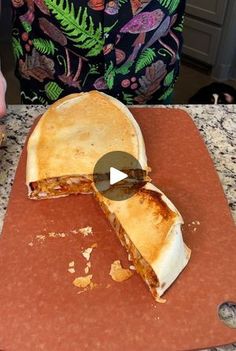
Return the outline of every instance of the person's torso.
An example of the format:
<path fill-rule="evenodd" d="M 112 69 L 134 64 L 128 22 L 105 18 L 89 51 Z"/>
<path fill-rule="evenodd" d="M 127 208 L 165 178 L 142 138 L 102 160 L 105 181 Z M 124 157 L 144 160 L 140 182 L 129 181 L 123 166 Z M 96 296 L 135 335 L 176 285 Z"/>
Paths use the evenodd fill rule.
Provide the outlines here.
<path fill-rule="evenodd" d="M 171 94 L 175 80 L 178 74 L 179 60 L 179 53 L 181 49 L 184 6 L 185 0 L 81 0 L 12 0 L 14 11 L 13 44 L 14 53 L 17 61 L 17 73 L 21 81 L 22 97 L 25 102 L 44 103 L 50 103 L 61 97 L 70 93 L 95 89 L 99 90 L 114 96 L 128 104 L 155 102 L 162 102 Z"/>

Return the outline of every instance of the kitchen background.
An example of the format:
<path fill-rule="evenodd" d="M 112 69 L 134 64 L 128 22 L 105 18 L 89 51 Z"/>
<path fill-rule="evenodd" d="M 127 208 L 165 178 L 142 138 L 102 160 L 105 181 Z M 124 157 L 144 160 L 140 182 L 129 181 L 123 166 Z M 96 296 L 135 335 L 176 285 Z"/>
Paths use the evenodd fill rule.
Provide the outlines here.
<path fill-rule="evenodd" d="M 184 33 L 185 42 L 183 52 L 180 76 L 175 89 L 174 103 L 182 104 L 187 103 L 189 98 L 201 88 L 215 81 L 221 81 L 236 87 L 236 42 L 235 38 L 236 34 L 236 0 L 187 0 Z M 19 85 L 17 80 L 14 75 L 14 59 L 12 54 L 10 38 L 11 24 L 10 0 L 2 0 L 2 12 L 0 20 L 0 54 L 2 70 L 7 80 L 8 85 L 7 96 L 7 104 L 15 104 L 20 103 L 19 90 Z"/>

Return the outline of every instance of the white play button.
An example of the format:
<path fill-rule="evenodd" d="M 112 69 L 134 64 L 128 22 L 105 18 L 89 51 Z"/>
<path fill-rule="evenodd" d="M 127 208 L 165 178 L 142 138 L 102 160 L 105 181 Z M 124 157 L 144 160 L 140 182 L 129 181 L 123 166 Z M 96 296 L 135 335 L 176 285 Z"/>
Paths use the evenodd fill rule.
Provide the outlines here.
<path fill-rule="evenodd" d="M 142 168 L 138 160 L 128 153 L 120 151 L 113 151 L 105 154 L 96 162 L 93 172 L 93 182 L 96 189 L 100 194 L 110 200 L 115 201 L 121 201 L 126 200 L 134 195 L 145 184 L 146 180 L 146 171 L 141 169 Z"/>
<path fill-rule="evenodd" d="M 126 178 L 128 178 L 128 175 L 125 173 L 113 167 L 110 167 L 110 185 L 116 184 L 116 183 L 121 181 Z"/>

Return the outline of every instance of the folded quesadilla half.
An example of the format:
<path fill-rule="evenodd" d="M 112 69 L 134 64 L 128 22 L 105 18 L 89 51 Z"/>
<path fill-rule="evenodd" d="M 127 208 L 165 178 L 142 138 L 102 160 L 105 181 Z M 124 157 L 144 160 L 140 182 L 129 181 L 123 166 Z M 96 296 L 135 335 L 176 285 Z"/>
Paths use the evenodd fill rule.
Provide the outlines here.
<path fill-rule="evenodd" d="M 138 160 L 144 172 L 148 173 L 147 161 L 144 142 L 141 131 L 136 121 L 126 106 L 111 96 L 95 91 L 69 95 L 59 100 L 49 107 L 40 119 L 28 141 L 27 170 L 26 181 L 29 191 L 29 197 L 35 199 L 59 197 L 77 193 L 90 193 L 94 167 L 100 157 L 110 152 L 117 150 L 129 153 Z"/>
<path fill-rule="evenodd" d="M 187 264 L 190 257 L 191 251 L 185 244 L 182 237 L 181 226 L 183 222 L 181 215 L 167 197 L 151 183 L 146 183 L 142 188 L 137 191 L 135 195 L 126 200 L 120 201 L 113 201 L 95 191 L 94 194 L 105 214 L 115 231 L 121 243 L 127 249 L 129 260 L 132 261 L 136 269 L 148 286 L 155 299 L 159 302 L 161 296 L 165 291 L 174 281 Z M 120 188 L 115 191 L 122 191 Z"/>

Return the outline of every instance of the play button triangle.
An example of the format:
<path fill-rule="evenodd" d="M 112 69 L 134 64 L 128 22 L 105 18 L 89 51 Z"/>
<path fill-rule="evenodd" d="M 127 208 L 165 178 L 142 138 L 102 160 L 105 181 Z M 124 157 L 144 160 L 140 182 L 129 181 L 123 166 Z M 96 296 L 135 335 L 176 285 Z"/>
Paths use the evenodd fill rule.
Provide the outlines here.
<path fill-rule="evenodd" d="M 110 185 L 116 184 L 117 183 L 121 181 L 126 178 L 128 178 L 128 175 L 125 173 L 113 167 L 110 167 Z"/>

